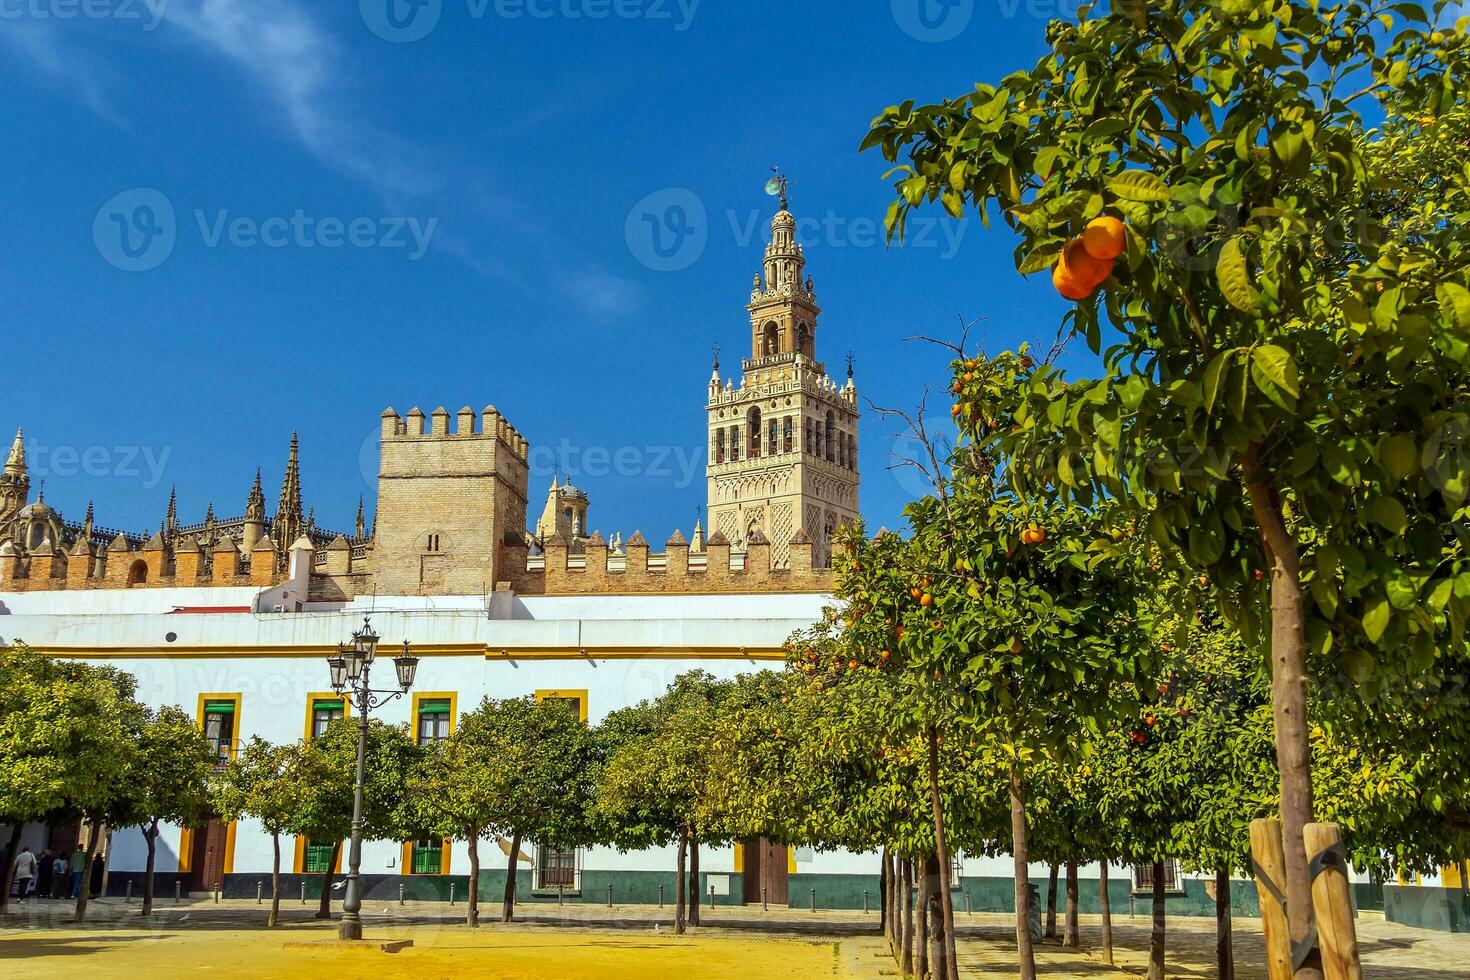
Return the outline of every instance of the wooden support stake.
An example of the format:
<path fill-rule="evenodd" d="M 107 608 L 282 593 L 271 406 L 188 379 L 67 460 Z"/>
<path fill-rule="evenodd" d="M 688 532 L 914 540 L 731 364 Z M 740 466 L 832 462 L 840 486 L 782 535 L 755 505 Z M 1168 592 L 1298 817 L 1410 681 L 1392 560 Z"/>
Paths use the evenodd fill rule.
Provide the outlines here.
<path fill-rule="evenodd" d="M 1319 857 L 1342 842 L 1339 826 L 1329 823 L 1309 823 L 1304 826 L 1304 841 L 1308 859 L 1322 865 L 1312 884 L 1312 895 L 1324 972 L 1326 980 L 1361 980 L 1362 973 L 1356 936 L 1350 883 L 1347 876 L 1345 858 Z"/>
<path fill-rule="evenodd" d="M 1259 819 L 1252 822 L 1250 829 L 1251 849 L 1256 868 L 1256 880 L 1266 949 L 1267 973 L 1270 980 L 1293 980 L 1290 932 L 1285 905 L 1285 865 L 1281 822 L 1277 820 Z"/>

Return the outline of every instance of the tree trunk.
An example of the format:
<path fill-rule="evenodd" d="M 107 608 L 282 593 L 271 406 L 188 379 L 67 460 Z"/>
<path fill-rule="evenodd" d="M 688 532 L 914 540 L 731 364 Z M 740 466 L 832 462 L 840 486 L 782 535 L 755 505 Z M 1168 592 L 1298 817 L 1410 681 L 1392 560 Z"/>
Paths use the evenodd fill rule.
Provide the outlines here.
<path fill-rule="evenodd" d="M 331 891 L 332 879 L 336 871 L 341 851 L 341 840 L 334 843 L 329 860 L 328 867 L 322 878 L 322 886 L 318 910 L 314 918 L 321 919 L 329 919 L 331 915 Z"/>
<path fill-rule="evenodd" d="M 942 886 L 942 878 L 939 872 L 941 866 L 937 858 L 931 858 L 926 869 L 926 878 L 928 882 L 927 899 L 923 904 L 924 914 L 928 922 L 929 952 L 928 956 L 930 975 L 937 980 L 945 980 L 955 975 L 951 965 L 953 961 L 953 933 L 945 931 L 942 894 L 939 890 Z"/>
<path fill-rule="evenodd" d="M 1217 974 L 1220 980 L 1234 980 L 1234 964 L 1232 934 L 1231 881 L 1229 869 L 1216 871 L 1216 925 L 1217 929 L 1216 946 Z"/>
<path fill-rule="evenodd" d="M 1150 941 L 1150 957 L 1148 971 L 1148 980 L 1164 980 L 1165 974 L 1166 910 L 1165 873 L 1165 862 L 1155 861 L 1153 867 L 1152 914 L 1152 927 Z"/>
<path fill-rule="evenodd" d="M 1066 864 L 1066 898 L 1063 946 L 1070 949 L 1080 950 L 1079 907 L 1079 871 L 1077 863 L 1073 861 Z"/>
<path fill-rule="evenodd" d="M 147 853 L 143 886 L 143 892 L 141 916 L 146 917 L 152 914 L 154 896 L 154 877 L 156 853 L 156 842 L 158 834 L 158 825 L 159 821 L 155 818 L 151 823 L 140 828 L 145 838 Z"/>
<path fill-rule="evenodd" d="M 14 880 L 14 868 L 19 856 L 20 842 L 24 827 L 24 820 L 18 820 L 13 827 L 7 851 L 7 856 L 4 872 L 3 888 L 0 888 L 0 915 L 8 911 L 10 887 Z"/>
<path fill-rule="evenodd" d="M 688 920 L 690 926 L 699 926 L 702 894 L 700 886 L 699 867 L 699 848 L 698 841 L 691 833 L 689 859 L 689 893 L 691 897 Z"/>
<path fill-rule="evenodd" d="M 1018 959 L 1021 980 L 1036 980 L 1035 958 L 1029 927 L 1029 906 L 1030 888 L 1028 868 L 1028 850 L 1025 805 L 1025 792 L 1018 761 L 1012 764 L 1010 772 L 1010 791 L 1016 900 Z"/>
<path fill-rule="evenodd" d="M 917 886 L 916 890 L 915 927 L 913 965 L 913 975 L 918 978 L 938 977 L 937 971 L 931 972 L 930 948 L 931 944 L 931 929 L 930 908 L 933 891 L 933 877 L 932 858 L 927 858 L 916 864 Z"/>
<path fill-rule="evenodd" d="M 897 857 L 890 853 L 886 862 L 887 884 L 886 908 L 887 920 L 887 935 L 889 942 L 889 948 L 896 960 L 898 956 L 898 941 L 899 927 L 898 902 L 897 898 L 899 887 L 897 877 Z"/>
<path fill-rule="evenodd" d="M 1243 457 L 1247 490 L 1270 568 L 1272 687 L 1272 702 L 1280 783 L 1288 920 L 1293 943 L 1305 941 L 1314 926 L 1311 881 L 1304 839 L 1304 827 L 1314 819 L 1310 744 L 1307 725 L 1305 618 L 1297 542 L 1286 525 L 1278 492 L 1261 466 L 1259 445 L 1251 444 Z M 1299 980 L 1322 980 L 1321 956 L 1314 950 L 1295 974 Z"/>
<path fill-rule="evenodd" d="M 685 933 L 687 921 L 686 902 L 687 883 L 686 868 L 686 858 L 689 839 L 689 829 L 686 824 L 680 830 L 676 867 L 675 922 L 675 933 L 681 935 Z"/>
<path fill-rule="evenodd" d="M 947 845 L 943 805 L 939 787 L 938 754 L 938 736 L 935 726 L 931 724 L 928 731 L 929 753 L 929 775 L 931 802 L 934 823 L 938 868 L 939 904 L 943 931 L 942 940 L 945 952 L 943 973 L 935 973 L 943 980 L 958 980 L 956 943 L 954 933 L 954 913 L 951 887 L 949 854 Z"/>
<path fill-rule="evenodd" d="M 1044 938 L 1053 939 L 1058 938 L 1057 919 L 1060 865 L 1051 864 L 1049 874 L 1047 892 L 1047 907 Z"/>
<path fill-rule="evenodd" d="M 888 936 L 888 925 L 890 920 L 888 905 L 888 893 L 889 855 L 888 850 L 885 846 L 881 854 L 881 864 L 879 880 L 879 892 L 878 899 L 880 918 L 880 932 L 886 939 Z"/>
<path fill-rule="evenodd" d="M 99 825 L 94 822 L 90 825 L 87 837 L 87 844 L 75 909 L 75 921 L 78 925 L 84 923 L 90 894 L 90 885 L 93 863 L 92 858 L 99 841 L 100 831 Z M 7 881 L 6 891 L 10 885 Z"/>
<path fill-rule="evenodd" d="M 523 838 L 521 833 L 517 831 L 512 835 L 505 887 L 503 895 L 502 921 L 508 923 L 513 921 L 515 908 L 517 877 L 520 851 Z"/>
<path fill-rule="evenodd" d="M 914 962 L 913 940 L 914 936 L 913 906 L 914 891 L 912 862 L 906 858 L 900 862 L 900 879 L 901 945 L 899 953 L 900 972 L 905 975 L 913 974 Z"/>
<path fill-rule="evenodd" d="M 280 833 L 277 831 L 272 833 L 273 851 L 273 861 L 271 881 L 272 885 L 271 906 L 267 922 L 267 928 L 275 928 L 279 923 L 279 918 L 281 895 L 280 868 L 281 864 L 281 854 Z"/>
<path fill-rule="evenodd" d="M 478 852 L 479 828 L 469 828 L 467 835 L 467 847 L 470 866 L 470 875 L 468 885 L 467 912 L 467 925 L 471 928 L 479 928 L 479 910 L 478 906 L 480 861 Z"/>
<path fill-rule="evenodd" d="M 890 856 L 889 879 L 889 894 L 888 898 L 890 949 L 896 961 L 901 959 L 902 919 L 900 900 L 902 892 L 900 877 L 901 862 L 898 856 L 895 854 Z"/>
<path fill-rule="evenodd" d="M 1102 953 L 1103 961 L 1110 966 L 1114 964 L 1113 942 L 1109 888 L 1109 863 L 1105 860 L 1100 863 L 1099 899 L 1101 915 Z"/>
<path fill-rule="evenodd" d="M 929 960 L 930 976 L 936 980 L 944 980 L 949 974 L 949 965 L 942 920 L 942 903 L 939 899 L 937 875 L 931 878 L 930 898 L 925 909 L 926 916 L 929 920 Z"/>

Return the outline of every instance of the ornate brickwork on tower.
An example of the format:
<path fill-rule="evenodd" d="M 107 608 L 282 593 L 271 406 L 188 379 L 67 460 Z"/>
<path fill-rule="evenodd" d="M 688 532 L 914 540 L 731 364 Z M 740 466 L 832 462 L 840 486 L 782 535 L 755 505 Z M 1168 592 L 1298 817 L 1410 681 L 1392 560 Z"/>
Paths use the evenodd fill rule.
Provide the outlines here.
<path fill-rule="evenodd" d="M 757 530 L 771 543 L 773 561 L 784 568 L 792 535 L 800 529 L 813 539 L 815 560 L 823 566 L 830 560 L 833 531 L 858 518 L 857 392 L 850 367 L 845 386 L 838 387 L 816 356 L 819 310 L 811 277 L 804 278 L 805 261 L 783 178 L 778 180 L 782 205 L 773 220 L 762 272 L 755 277 L 749 307 L 753 355 L 743 361 L 740 385 L 720 379 L 718 358 L 708 385 L 708 510 L 711 533 L 720 533 L 741 551 Z"/>

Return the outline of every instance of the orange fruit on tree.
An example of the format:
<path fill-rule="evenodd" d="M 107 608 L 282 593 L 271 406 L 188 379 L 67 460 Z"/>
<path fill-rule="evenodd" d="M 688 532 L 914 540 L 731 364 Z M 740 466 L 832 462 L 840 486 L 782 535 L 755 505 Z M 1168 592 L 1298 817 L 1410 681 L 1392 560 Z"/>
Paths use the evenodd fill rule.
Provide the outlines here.
<path fill-rule="evenodd" d="M 1064 298 L 1075 300 L 1087 299 L 1111 274 L 1114 266 L 1113 260 L 1098 259 L 1087 252 L 1082 239 L 1078 238 L 1069 243 L 1064 249 L 1053 272 L 1053 285 Z"/>
<path fill-rule="evenodd" d="M 1082 237 L 1084 248 L 1090 256 L 1100 260 L 1113 260 L 1122 254 L 1127 247 L 1123 222 L 1116 217 L 1108 216 L 1100 216 L 1089 223 Z"/>
<path fill-rule="evenodd" d="M 931 594 L 926 593 L 921 596 L 919 602 L 922 607 L 927 607 L 932 606 L 934 600 Z"/>

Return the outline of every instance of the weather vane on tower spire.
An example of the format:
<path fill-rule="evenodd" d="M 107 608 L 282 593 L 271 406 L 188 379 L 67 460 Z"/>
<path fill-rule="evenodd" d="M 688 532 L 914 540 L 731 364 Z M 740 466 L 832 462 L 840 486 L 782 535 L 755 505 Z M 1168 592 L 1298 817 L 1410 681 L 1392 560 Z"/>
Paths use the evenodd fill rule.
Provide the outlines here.
<path fill-rule="evenodd" d="M 768 182 L 765 189 L 768 195 L 779 197 L 781 211 L 789 210 L 789 186 L 791 182 L 787 176 L 782 172 L 780 166 L 773 166 L 771 169 L 773 176 Z"/>

